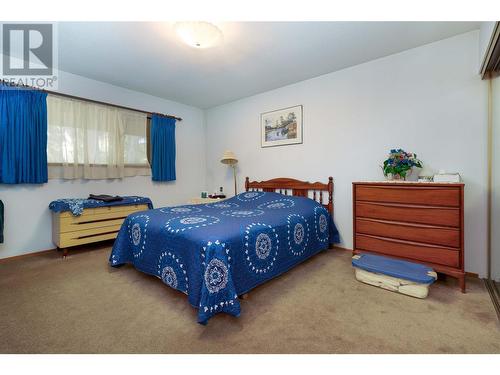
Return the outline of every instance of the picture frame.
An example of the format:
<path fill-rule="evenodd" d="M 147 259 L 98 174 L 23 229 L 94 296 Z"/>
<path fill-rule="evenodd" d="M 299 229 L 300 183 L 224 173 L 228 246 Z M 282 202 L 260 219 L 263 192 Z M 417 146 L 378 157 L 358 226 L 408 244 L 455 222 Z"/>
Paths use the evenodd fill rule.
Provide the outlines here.
<path fill-rule="evenodd" d="M 296 144 L 303 144 L 303 105 L 298 105 L 263 113 L 261 115 L 261 148 L 268 147 Z"/>

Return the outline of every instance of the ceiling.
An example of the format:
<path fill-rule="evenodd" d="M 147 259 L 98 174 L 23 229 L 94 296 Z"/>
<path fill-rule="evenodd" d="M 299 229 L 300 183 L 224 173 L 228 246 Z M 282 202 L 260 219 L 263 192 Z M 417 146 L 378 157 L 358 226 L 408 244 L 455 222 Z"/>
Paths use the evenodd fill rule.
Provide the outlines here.
<path fill-rule="evenodd" d="M 61 70 L 142 92 L 202 108 L 208 108 L 392 54 L 479 28 L 479 22 L 263 22 L 217 23 L 224 36 L 223 44 L 209 49 L 194 49 L 180 42 L 173 30 L 173 23 L 141 22 L 67 22 L 59 24 L 59 66 Z"/>

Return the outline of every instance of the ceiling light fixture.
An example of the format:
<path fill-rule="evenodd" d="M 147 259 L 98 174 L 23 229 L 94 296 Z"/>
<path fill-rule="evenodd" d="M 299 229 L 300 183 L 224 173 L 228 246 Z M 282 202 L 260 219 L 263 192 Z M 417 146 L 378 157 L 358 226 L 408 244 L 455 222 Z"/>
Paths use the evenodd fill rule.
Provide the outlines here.
<path fill-rule="evenodd" d="M 195 48 L 202 49 L 212 47 L 220 43 L 222 39 L 222 33 L 220 29 L 212 23 L 200 21 L 201 22 L 179 22 L 174 25 L 175 30 L 178 36 L 188 45 Z"/>

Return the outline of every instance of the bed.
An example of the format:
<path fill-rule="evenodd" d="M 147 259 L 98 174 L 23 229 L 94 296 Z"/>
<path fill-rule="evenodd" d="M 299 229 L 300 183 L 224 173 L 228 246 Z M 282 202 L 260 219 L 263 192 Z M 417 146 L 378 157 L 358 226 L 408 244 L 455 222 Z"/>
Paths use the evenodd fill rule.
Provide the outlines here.
<path fill-rule="evenodd" d="M 338 232 L 333 222 L 333 180 L 330 176 L 327 183 L 312 183 L 286 178 L 281 178 L 265 181 L 250 181 L 247 176 L 245 183 L 245 192 L 223 201 L 214 203 L 168 207 L 134 213 L 128 216 L 123 223 L 114 244 L 109 261 L 111 266 L 116 267 L 128 263 L 140 271 L 160 278 L 165 284 L 188 295 L 188 302 L 198 309 L 198 322 L 204 324 L 215 314 L 223 312 L 236 316 L 240 314 L 239 296 L 288 270 L 338 241 Z"/>

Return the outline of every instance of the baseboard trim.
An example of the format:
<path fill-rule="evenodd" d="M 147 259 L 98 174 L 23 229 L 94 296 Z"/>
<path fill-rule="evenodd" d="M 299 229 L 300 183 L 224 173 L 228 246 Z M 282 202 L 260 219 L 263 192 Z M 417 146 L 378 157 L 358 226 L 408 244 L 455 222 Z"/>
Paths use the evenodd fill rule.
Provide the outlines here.
<path fill-rule="evenodd" d="M 0 264 L 10 262 L 14 260 L 31 257 L 34 256 L 47 254 L 57 249 L 58 248 L 54 248 L 46 250 L 35 251 L 31 253 L 28 253 L 19 255 L 15 255 L 8 257 L 4 258 L 0 258 Z M 345 247 L 337 246 L 333 245 L 333 249 L 336 249 L 346 251 L 352 251 L 352 249 L 349 249 Z M 83 245 L 85 246 L 94 245 L 92 244 L 86 244 L 88 245 Z"/>
<path fill-rule="evenodd" d="M 18 260 L 23 258 L 41 255 L 47 254 L 56 250 L 56 247 L 51 249 L 38 251 L 19 255 L 3 258 L 0 259 L 0 264 L 6 263 L 11 261 Z M 334 245 L 332 249 L 337 249 L 339 250 L 352 252 L 353 250 L 349 248 Z M 478 274 L 476 273 L 468 272 L 464 272 L 467 277 L 475 278 L 479 278 Z M 88 244 L 87 245 L 83 245 L 83 246 L 94 245 L 92 244 Z"/>
<path fill-rule="evenodd" d="M 84 244 L 70 247 L 65 249 L 72 250 L 93 250 L 97 248 L 108 247 L 112 245 L 115 239 L 111 239 L 109 240 L 105 240 L 93 243 Z M 52 248 L 52 249 L 37 251 L 19 255 L 3 258 L 0 259 L 0 264 L 28 257 L 37 256 L 42 256 L 52 252 L 56 252 L 57 248 Z M 61 255 L 62 258 L 62 252 Z"/>
<path fill-rule="evenodd" d="M 24 254 L 7 257 L 4 258 L 0 258 L 0 264 L 6 263 L 12 261 L 21 259 L 29 257 L 42 255 L 47 254 L 56 250 L 56 248 L 52 248 L 52 249 L 43 250 Z M 352 249 L 347 248 L 338 246 L 333 246 L 333 249 L 336 249 L 344 251 L 348 251 L 352 252 Z M 93 244 L 87 244 L 87 246 L 91 245 Z"/>
<path fill-rule="evenodd" d="M 337 249 L 339 250 L 352 252 L 353 250 L 348 248 L 334 245 L 333 248 L 333 249 Z"/>
<path fill-rule="evenodd" d="M 476 273 L 469 272 L 465 272 L 466 277 L 475 278 L 479 278 L 479 275 Z"/>
<path fill-rule="evenodd" d="M 55 251 L 56 249 L 57 248 L 53 248 L 51 249 L 44 250 L 18 255 L 12 256 L 0 259 L 0 264 L 7 263 L 11 261 L 18 260 L 24 258 L 25 258 L 47 254 Z"/>

